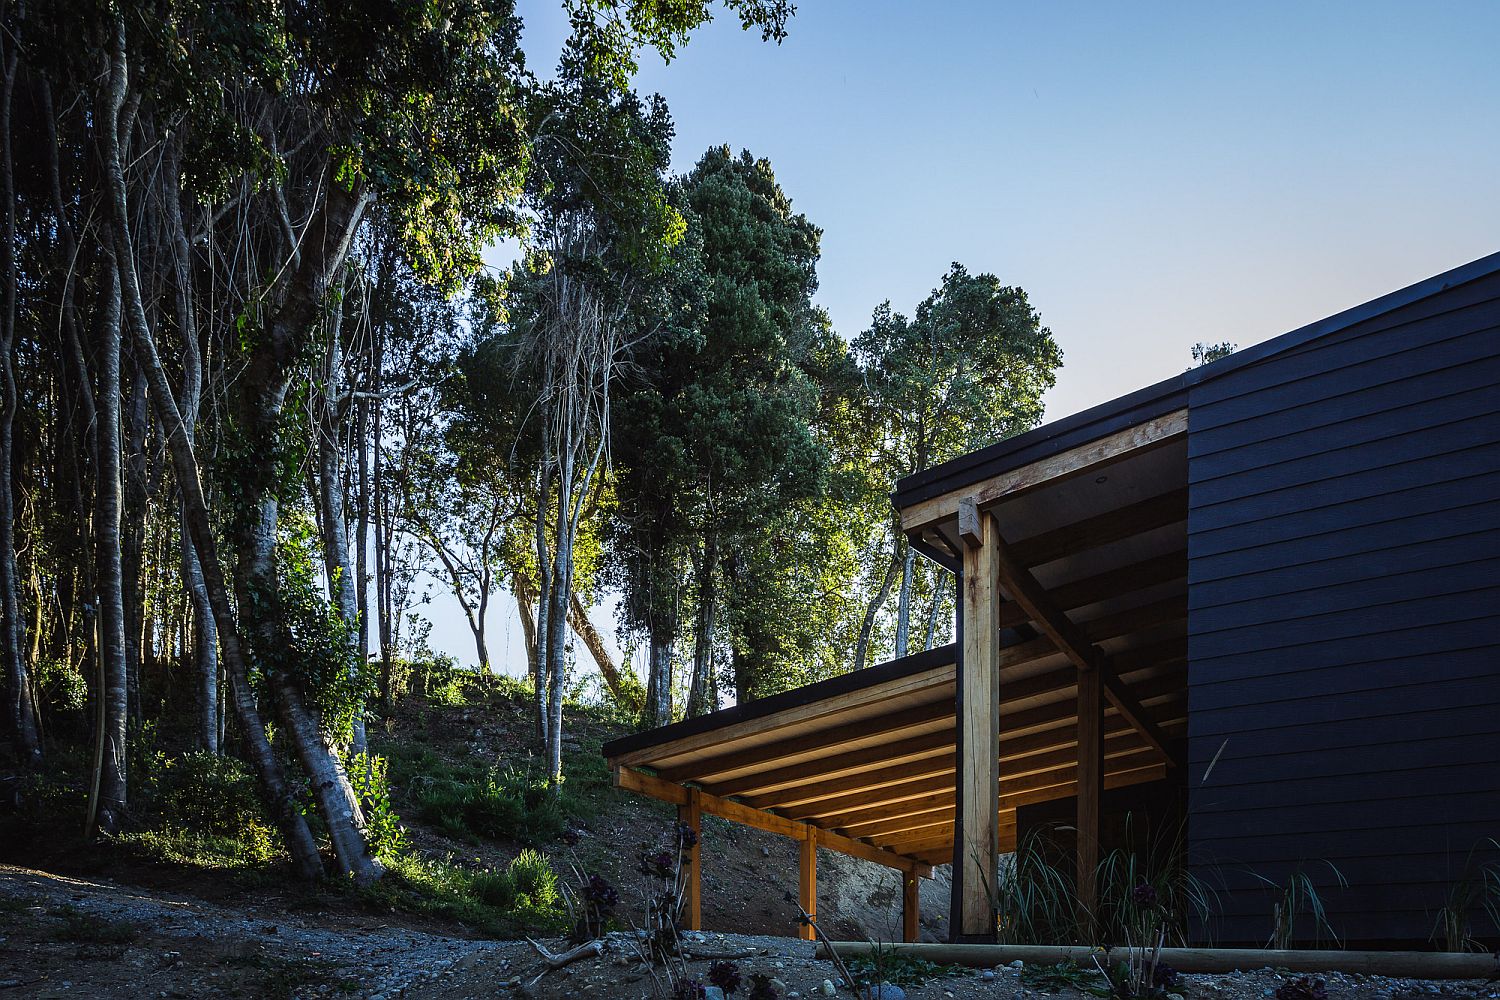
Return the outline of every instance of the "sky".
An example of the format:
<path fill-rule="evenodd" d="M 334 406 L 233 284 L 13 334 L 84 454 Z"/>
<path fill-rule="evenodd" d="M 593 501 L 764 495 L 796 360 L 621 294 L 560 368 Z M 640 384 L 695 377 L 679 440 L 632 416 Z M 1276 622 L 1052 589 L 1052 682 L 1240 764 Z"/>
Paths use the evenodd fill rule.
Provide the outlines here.
<path fill-rule="evenodd" d="M 802 0 L 783 43 L 766 43 L 723 10 L 668 65 L 648 54 L 636 86 L 664 95 L 676 121 L 673 170 L 687 171 L 706 148 L 724 143 L 769 159 L 793 206 L 823 229 L 818 300 L 846 339 L 862 331 L 879 302 L 909 314 L 954 261 L 1024 288 L 1063 351 L 1064 366 L 1047 398 L 1047 419 L 1059 418 L 1181 372 L 1195 342 L 1253 344 L 1500 249 L 1500 3 L 975 3 Z M 528 65 L 547 76 L 567 28 L 556 0 L 519 0 Z M 434 596 L 432 645 L 469 662 L 473 645 L 456 607 Z M 495 621 L 495 658 L 525 667 L 511 604 L 501 599 Z M 612 614 L 601 607 L 595 621 L 612 636 Z"/>

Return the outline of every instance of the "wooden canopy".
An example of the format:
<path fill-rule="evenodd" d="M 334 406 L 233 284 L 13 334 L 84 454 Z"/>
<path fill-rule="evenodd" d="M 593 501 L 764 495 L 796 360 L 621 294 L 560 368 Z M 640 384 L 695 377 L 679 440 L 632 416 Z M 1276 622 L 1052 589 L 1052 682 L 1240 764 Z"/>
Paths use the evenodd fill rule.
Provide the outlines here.
<path fill-rule="evenodd" d="M 901 509 L 902 524 L 914 546 L 961 577 L 958 643 L 613 742 L 603 748 L 621 786 L 906 872 L 909 936 L 915 934 L 915 879 L 937 864 L 955 864 L 954 934 L 960 938 L 993 935 L 994 913 L 987 897 L 996 852 L 1014 850 L 1018 807 L 1078 795 L 1080 822 L 1080 866 L 1096 848 L 1100 791 L 1162 778 L 1178 759 L 1186 722 L 1186 413 L 1178 410 L 1014 467 L 983 468 L 954 487 L 952 476 Z M 804 884 L 804 906 L 815 901 Z"/>

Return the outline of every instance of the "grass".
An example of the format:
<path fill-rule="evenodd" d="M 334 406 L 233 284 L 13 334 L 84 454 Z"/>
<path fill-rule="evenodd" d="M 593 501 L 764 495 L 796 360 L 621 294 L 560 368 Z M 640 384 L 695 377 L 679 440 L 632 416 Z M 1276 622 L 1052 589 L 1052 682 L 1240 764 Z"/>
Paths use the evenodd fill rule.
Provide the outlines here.
<path fill-rule="evenodd" d="M 388 866 L 386 879 L 359 891 L 367 901 L 402 912 L 458 921 L 485 933 L 508 937 L 520 933 L 549 933 L 565 930 L 566 920 L 555 875 L 543 856 L 525 851 L 503 871 L 476 868 L 456 863 L 451 859 L 433 859 L 407 854 L 393 860 Z"/>
<path fill-rule="evenodd" d="M 853 957 L 847 963 L 849 971 L 862 982 L 872 986 L 881 983 L 905 987 L 924 985 L 932 980 L 959 975 L 964 971 L 960 966 L 936 963 L 877 944 L 870 953 Z"/>

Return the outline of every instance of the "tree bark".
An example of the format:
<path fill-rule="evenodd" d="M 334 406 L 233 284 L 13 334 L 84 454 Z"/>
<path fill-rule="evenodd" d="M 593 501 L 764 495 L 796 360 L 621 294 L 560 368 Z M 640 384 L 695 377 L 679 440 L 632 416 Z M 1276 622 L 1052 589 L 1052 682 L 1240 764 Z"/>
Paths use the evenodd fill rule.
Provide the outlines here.
<path fill-rule="evenodd" d="M 575 593 L 571 598 L 569 622 L 574 632 L 584 643 L 599 670 L 607 688 L 618 703 L 629 712 L 639 712 L 642 706 L 632 690 L 626 686 L 620 671 L 611 657 L 602 637 L 587 616 L 587 611 Z"/>
<path fill-rule="evenodd" d="M 325 568 L 335 608 L 348 631 L 350 670 L 357 676 L 363 666 L 359 663 L 358 602 L 348 543 L 347 519 L 344 505 L 342 455 L 338 432 L 341 405 L 338 398 L 338 373 L 342 366 L 341 307 L 332 314 L 323 375 L 323 399 L 317 428 L 317 480 Z M 350 750 L 356 754 L 366 753 L 365 705 L 355 705 Z"/>
<path fill-rule="evenodd" d="M 115 258 L 116 296 L 122 291 L 126 323 L 141 357 L 152 401 L 160 419 L 184 499 L 191 535 L 203 569 L 232 687 L 237 717 L 266 801 L 281 830 L 300 873 L 308 878 L 320 875 L 323 869 L 317 848 L 266 734 L 249 685 L 249 672 L 222 571 L 202 489 L 197 461 L 147 322 L 134 270 L 125 180 L 117 125 L 127 83 L 124 23 L 117 20 L 110 57 L 110 100 L 98 130 L 102 136 L 110 236 Z M 113 449 L 106 448 L 103 411 L 118 407 L 119 391 L 107 394 L 101 384 L 101 451 L 112 451 L 115 482 L 115 552 L 118 548 L 118 419 L 113 420 Z M 120 652 L 105 660 L 117 674 L 123 674 L 123 609 L 119 611 L 115 643 Z M 119 318 L 116 314 L 114 360 L 117 382 Z M 108 517 L 101 517 L 100 538 L 110 529 Z M 118 558 L 116 554 L 114 594 L 118 594 Z M 123 701 L 121 697 L 119 726 L 123 727 Z"/>
<path fill-rule="evenodd" d="M 705 536 L 697 567 L 697 609 L 695 630 L 694 659 L 687 708 L 687 717 L 692 718 L 705 714 L 715 706 L 709 705 L 709 680 L 713 665 L 713 646 L 717 591 L 717 536 L 710 530 Z"/>
<path fill-rule="evenodd" d="M 913 585 L 915 552 L 908 543 L 904 548 L 903 567 L 898 602 L 898 615 L 895 648 L 895 658 L 899 659 L 908 655 L 909 649 L 911 603 Z"/>
<path fill-rule="evenodd" d="M 128 670 L 121 548 L 121 409 L 122 299 L 132 256 L 119 231 L 125 223 L 123 161 L 119 128 L 127 85 L 122 28 L 117 41 L 117 55 L 111 59 L 108 92 L 94 128 L 105 146 L 106 173 L 112 192 L 118 190 L 119 202 L 110 227 L 114 245 L 99 348 L 97 496 L 96 545 L 100 642 L 102 729 L 97 739 L 100 747 L 97 804 L 94 815 L 98 829 L 114 833 L 122 824 L 127 795 L 126 742 L 128 719 Z"/>
<path fill-rule="evenodd" d="M 164 196 L 176 301 L 177 324 L 182 342 L 183 381 L 178 403 L 188 445 L 194 446 L 203 389 L 204 367 L 193 294 L 190 244 L 187 237 L 178 178 L 179 160 L 176 141 L 168 143 L 169 156 L 163 168 Z M 192 540 L 184 504 L 179 503 L 180 555 L 184 588 L 191 604 L 193 667 L 195 682 L 195 733 L 200 749 L 217 754 L 220 747 L 218 714 L 219 708 L 217 635 L 202 569 Z"/>
<path fill-rule="evenodd" d="M 862 623 L 856 647 L 854 670 L 862 670 L 866 665 L 874 624 L 880 610 L 888 599 L 901 563 L 899 555 L 893 553 L 886 570 L 879 589 L 867 607 Z"/>
<path fill-rule="evenodd" d="M 512 574 L 512 590 L 517 602 L 517 607 L 522 629 L 528 668 L 528 678 L 534 689 L 538 681 L 538 663 L 536 609 L 536 599 L 528 583 L 518 574 Z"/>
<path fill-rule="evenodd" d="M 934 585 L 924 644 L 924 650 L 930 650 L 934 648 L 938 624 L 949 573 L 941 568 L 936 568 L 935 573 L 936 579 Z"/>
<path fill-rule="evenodd" d="M 3 411 L 0 415 L 0 629 L 0 653 L 4 658 L 5 721 L 15 753 L 23 767 L 39 764 L 42 756 L 36 713 L 24 649 L 15 543 L 13 428 L 17 405 L 17 385 L 14 366 L 17 266 L 14 253 L 16 225 L 11 113 L 18 54 L 13 39 L 5 47 L 3 92 L 0 96 L 0 157 L 5 204 L 3 262 L 5 268 L 3 314 L 0 323 L 0 373 L 3 377 Z"/>

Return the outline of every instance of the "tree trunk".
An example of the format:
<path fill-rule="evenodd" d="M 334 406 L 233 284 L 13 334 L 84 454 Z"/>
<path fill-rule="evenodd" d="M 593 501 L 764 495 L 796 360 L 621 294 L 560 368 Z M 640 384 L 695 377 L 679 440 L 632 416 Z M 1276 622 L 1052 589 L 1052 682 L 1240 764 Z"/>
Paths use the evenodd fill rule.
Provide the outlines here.
<path fill-rule="evenodd" d="M 653 621 L 648 640 L 648 683 L 646 713 L 646 724 L 653 728 L 669 724 L 672 719 L 672 666 L 676 627 Z"/>
<path fill-rule="evenodd" d="M 715 706 L 709 705 L 709 677 L 713 667 L 714 622 L 717 598 L 717 537 L 711 530 L 705 536 L 697 567 L 697 610 L 695 630 L 694 659 L 687 708 L 687 718 L 693 718 L 705 714 Z"/>
<path fill-rule="evenodd" d="M 309 878 L 322 874 L 322 863 L 299 805 L 287 784 L 279 760 L 271 748 L 249 686 L 249 672 L 218 557 L 196 459 L 150 331 L 134 270 L 123 163 L 117 126 L 126 88 L 124 23 L 117 20 L 110 57 L 110 96 L 108 113 L 101 116 L 99 132 L 102 137 L 110 237 L 115 256 L 116 302 L 121 291 L 128 325 L 145 371 L 153 404 L 160 418 L 182 492 L 192 538 L 203 570 L 229 674 L 240 727 L 268 805 L 281 830 L 300 873 Z M 118 673 L 123 674 L 123 611 L 118 616 L 118 655 L 104 660 Z M 108 395 L 101 410 L 101 451 L 106 451 L 103 410 L 118 407 L 119 393 L 115 391 Z M 118 420 L 115 416 L 113 459 L 116 505 L 118 501 Z M 101 535 L 110 528 L 108 519 L 101 516 Z M 118 347 L 113 353 L 117 381 Z M 119 707 L 123 727 L 123 703 Z"/>
<path fill-rule="evenodd" d="M 17 386 L 14 369 L 15 323 L 17 291 L 17 267 L 14 254 L 16 228 L 11 113 L 18 54 L 13 39 L 5 47 L 3 92 L 0 96 L 0 169 L 5 201 L 4 230 L 4 314 L 0 321 L 0 372 L 3 376 L 3 412 L 0 416 L 0 629 L 0 653 L 4 658 L 5 724 L 17 757 L 23 766 L 30 767 L 40 762 L 42 754 L 28 668 L 24 657 L 15 545 L 15 513 L 13 475 L 13 428 L 17 405 Z"/>
<path fill-rule="evenodd" d="M 602 637 L 587 616 L 587 612 L 575 593 L 571 598 L 569 620 L 574 633 L 582 640 L 589 651 L 608 689 L 618 704 L 630 712 L 639 712 L 642 707 L 632 691 L 627 688 L 619 670 L 611 657 Z"/>
<path fill-rule="evenodd" d="M 522 629 L 528 668 L 528 678 L 534 690 L 538 682 L 538 662 L 536 608 L 536 599 L 528 583 L 518 574 L 512 574 L 512 589 L 517 602 L 517 608 Z"/>
<path fill-rule="evenodd" d="M 856 647 L 854 670 L 858 671 L 866 666 L 874 624 L 880 610 L 888 599 L 897 573 L 901 566 L 900 556 L 893 553 L 884 575 L 880 588 L 867 607 L 862 623 Z"/>
<path fill-rule="evenodd" d="M 194 445 L 203 389 L 204 363 L 193 293 L 191 249 L 186 230 L 178 174 L 180 167 L 179 148 L 175 141 L 167 142 L 167 159 L 163 166 L 164 204 L 176 305 L 177 323 L 182 342 L 183 381 L 178 404 L 188 445 Z M 192 634 L 192 673 L 195 679 L 195 733 L 200 749 L 218 754 L 220 746 L 217 634 L 201 565 L 188 528 L 185 505 L 179 504 L 180 552 L 183 586 L 190 602 Z"/>
<path fill-rule="evenodd" d="M 924 650 L 930 650 L 934 647 L 939 619 L 948 578 L 948 571 L 938 567 L 935 571 L 936 580 L 934 584 L 924 644 Z"/>
<path fill-rule="evenodd" d="M 908 543 L 904 548 L 903 567 L 898 602 L 898 615 L 895 648 L 895 658 L 899 659 L 908 655 L 909 649 L 911 603 L 914 578 L 914 566 L 915 552 Z"/>
<path fill-rule="evenodd" d="M 317 426 L 317 482 L 325 568 L 336 610 L 347 628 L 350 670 L 357 678 L 363 669 L 359 661 L 358 602 L 348 543 L 347 519 L 344 505 L 342 455 L 338 434 L 340 405 L 337 392 L 338 372 L 342 366 L 341 323 L 342 309 L 335 309 L 330 322 L 330 339 L 323 376 L 323 395 L 320 420 Z M 366 753 L 365 705 L 354 706 L 350 751 L 356 754 Z"/>
<path fill-rule="evenodd" d="M 120 369 L 121 354 L 120 261 L 114 260 L 99 343 L 97 497 L 96 527 L 98 600 L 100 631 L 100 698 L 103 706 L 102 729 L 97 735 L 99 766 L 97 804 L 94 814 L 98 829 L 115 833 L 123 820 L 127 792 L 126 745 L 128 718 L 128 689 L 127 644 L 122 574 L 121 532 Z M 115 115 L 103 117 L 100 131 L 112 132 Z"/>

